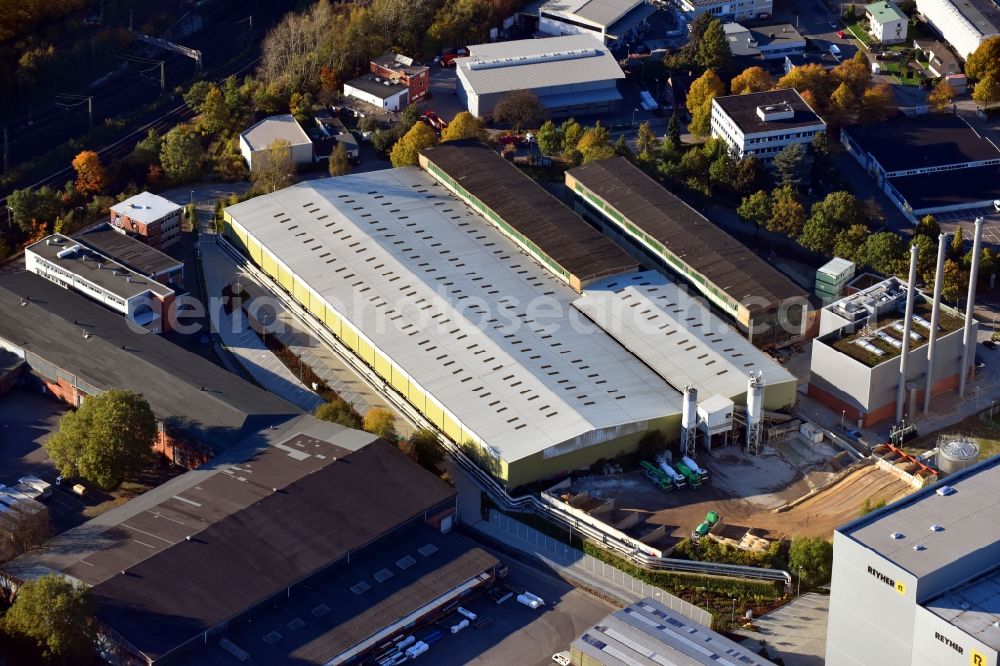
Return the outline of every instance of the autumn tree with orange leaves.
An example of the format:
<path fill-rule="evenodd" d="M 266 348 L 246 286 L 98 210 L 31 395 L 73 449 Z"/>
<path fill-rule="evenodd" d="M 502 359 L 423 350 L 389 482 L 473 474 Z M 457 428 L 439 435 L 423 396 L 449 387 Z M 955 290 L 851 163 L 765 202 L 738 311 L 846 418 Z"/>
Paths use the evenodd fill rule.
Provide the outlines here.
<path fill-rule="evenodd" d="M 100 193 L 105 188 L 105 173 L 98 154 L 93 151 L 82 151 L 72 160 L 72 166 L 77 173 L 76 189 L 83 196 Z"/>

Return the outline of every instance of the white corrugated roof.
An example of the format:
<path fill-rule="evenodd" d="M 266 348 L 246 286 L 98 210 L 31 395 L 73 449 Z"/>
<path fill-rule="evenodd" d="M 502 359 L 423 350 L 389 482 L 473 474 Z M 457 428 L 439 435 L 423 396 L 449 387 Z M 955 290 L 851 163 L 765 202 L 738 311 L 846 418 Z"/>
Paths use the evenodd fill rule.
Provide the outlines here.
<path fill-rule="evenodd" d="M 181 206 L 161 196 L 144 191 L 110 207 L 112 211 L 126 216 L 135 221 L 148 224 L 162 218 L 168 214 L 181 208 Z"/>
<path fill-rule="evenodd" d="M 252 150 L 265 150 L 277 139 L 285 139 L 291 146 L 307 144 L 311 144 L 311 140 L 293 116 L 289 114 L 270 116 L 260 121 L 245 131 L 241 135 Z"/>
<path fill-rule="evenodd" d="M 570 17 L 580 18 L 606 28 L 620 19 L 640 4 L 644 4 L 645 0 L 550 0 L 541 6 L 540 11 Z"/>
<path fill-rule="evenodd" d="M 378 347 L 480 439 L 493 447 L 508 463 L 561 444 L 551 455 L 606 440 L 645 427 L 644 420 L 680 413 L 680 394 L 606 334 L 576 315 L 571 303 L 578 295 L 527 256 L 479 216 L 418 168 L 408 167 L 306 182 L 227 208 L 231 216 L 328 302 L 350 319 Z"/>
<path fill-rule="evenodd" d="M 707 398 L 716 394 L 735 399 L 746 395 L 749 372 L 761 371 L 766 386 L 796 381 L 794 376 L 715 315 L 699 301 L 658 272 L 650 271 L 611 277 L 589 286 L 573 305 L 619 341 L 679 391 L 689 384 L 697 388 L 700 396 Z"/>
<path fill-rule="evenodd" d="M 624 78 L 624 74 L 615 59 L 598 39 L 588 34 L 565 36 L 474 45 L 469 47 L 470 57 L 455 59 L 459 76 L 479 95 L 524 89 L 536 89 L 603 80 L 612 81 Z"/>

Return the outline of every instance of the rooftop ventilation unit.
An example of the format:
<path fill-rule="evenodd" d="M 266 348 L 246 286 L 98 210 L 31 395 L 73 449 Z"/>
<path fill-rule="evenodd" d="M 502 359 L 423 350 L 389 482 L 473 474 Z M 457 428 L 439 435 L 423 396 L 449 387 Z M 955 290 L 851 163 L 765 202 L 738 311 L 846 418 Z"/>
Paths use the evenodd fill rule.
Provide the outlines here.
<path fill-rule="evenodd" d="M 795 114 L 794 110 L 788 102 L 779 102 L 774 104 L 757 106 L 757 114 L 760 119 L 766 122 L 778 120 L 783 120 L 792 119 Z"/>
<path fill-rule="evenodd" d="M 603 55 L 601 50 L 588 48 L 523 56 L 475 60 L 468 63 L 468 69 L 473 70 L 482 70 L 541 63 L 580 59 Z"/>
<path fill-rule="evenodd" d="M 905 535 L 899 532 L 894 532 L 890 534 L 890 538 L 894 540 L 898 540 L 903 539 Z"/>
<path fill-rule="evenodd" d="M 940 496 L 948 496 L 955 493 L 956 491 L 952 486 L 944 485 L 936 490 L 936 494 Z"/>

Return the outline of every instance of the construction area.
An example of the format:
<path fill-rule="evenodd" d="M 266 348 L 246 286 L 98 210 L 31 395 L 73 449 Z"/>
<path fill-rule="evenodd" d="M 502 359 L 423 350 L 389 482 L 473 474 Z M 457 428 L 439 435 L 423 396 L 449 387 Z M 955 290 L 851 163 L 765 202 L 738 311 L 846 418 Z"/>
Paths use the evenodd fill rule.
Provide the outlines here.
<path fill-rule="evenodd" d="M 683 470 L 692 471 L 682 458 L 662 459 L 656 464 L 645 462 L 638 470 L 621 474 L 612 466 L 609 473 L 564 481 L 544 493 L 550 502 L 556 500 L 584 521 L 597 520 L 667 557 L 678 542 L 686 537 L 711 535 L 716 541 L 749 550 L 767 550 L 771 541 L 799 535 L 830 537 L 836 527 L 858 516 L 864 506 L 891 502 L 916 489 L 907 479 L 870 460 L 860 461 L 828 442 L 812 441 L 797 431 L 768 444 L 757 457 L 734 445 L 701 453 L 692 464 L 702 472 L 694 484 Z M 650 470 L 652 466 L 679 471 L 689 482 L 668 492 L 654 482 Z"/>

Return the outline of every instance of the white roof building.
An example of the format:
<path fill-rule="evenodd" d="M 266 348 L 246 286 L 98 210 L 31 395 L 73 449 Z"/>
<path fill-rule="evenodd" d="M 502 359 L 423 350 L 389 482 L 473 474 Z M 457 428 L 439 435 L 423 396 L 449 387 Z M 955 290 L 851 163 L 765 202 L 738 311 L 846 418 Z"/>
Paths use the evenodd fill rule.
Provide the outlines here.
<path fill-rule="evenodd" d="M 288 114 L 267 117 L 240 134 L 240 144 L 241 152 L 251 170 L 255 169 L 254 161 L 260 162 L 275 141 L 280 140 L 287 141 L 291 148 L 292 162 L 297 165 L 306 164 L 313 161 L 313 142 L 292 115 Z"/>
<path fill-rule="evenodd" d="M 144 191 L 110 207 L 111 211 L 147 225 L 151 224 L 182 208 L 181 206 L 161 196 Z"/>
<path fill-rule="evenodd" d="M 649 4 L 644 0 L 549 0 L 539 7 L 539 31 L 546 34 L 556 35 L 575 34 L 589 34 L 603 41 L 607 39 L 619 39 L 634 35 L 637 30 L 656 9 L 655 5 Z"/>
<path fill-rule="evenodd" d="M 765 384 L 764 405 L 766 409 L 775 410 L 795 403 L 796 377 L 718 317 L 684 288 L 654 271 L 609 277 L 586 289 L 583 296 L 573 302 L 573 306 L 613 337 L 680 392 L 689 384 L 698 389 L 699 403 L 720 395 L 744 405 L 749 373 L 760 372 Z"/>
<path fill-rule="evenodd" d="M 681 394 L 605 333 L 577 317 L 571 304 L 579 295 L 521 251 L 517 246 L 418 168 L 402 168 L 306 182 L 226 208 L 228 232 L 245 251 L 394 387 L 457 443 L 475 442 L 499 459 L 503 476 L 515 485 L 620 453 L 624 438 L 656 427 L 677 428 Z"/>
<path fill-rule="evenodd" d="M 613 109 L 623 99 L 617 88 L 617 81 L 626 78 L 616 60 L 602 43 L 587 35 L 569 36 L 522 40 L 469 46 L 470 57 L 456 59 L 457 93 L 473 115 L 487 116 L 504 96 L 519 90 L 532 90 L 552 116 L 587 106 L 594 113 Z"/>

